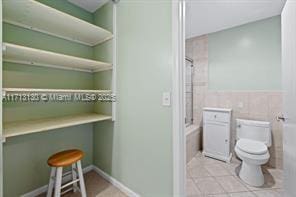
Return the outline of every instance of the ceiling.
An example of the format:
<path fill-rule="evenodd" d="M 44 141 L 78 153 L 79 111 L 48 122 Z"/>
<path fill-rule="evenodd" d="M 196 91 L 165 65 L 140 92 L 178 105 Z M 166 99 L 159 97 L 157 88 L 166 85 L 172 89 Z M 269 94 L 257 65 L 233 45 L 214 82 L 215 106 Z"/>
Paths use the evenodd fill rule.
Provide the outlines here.
<path fill-rule="evenodd" d="M 67 0 L 70 2 L 76 5 L 77 6 L 82 8 L 92 13 L 96 11 L 96 10 L 102 6 L 107 2 L 109 1 L 107 0 Z"/>
<path fill-rule="evenodd" d="M 206 34 L 219 31 L 225 29 L 270 17 L 280 15 L 285 3 L 285 0 L 187 0 L 186 8 L 186 38 L 189 38 Z"/>

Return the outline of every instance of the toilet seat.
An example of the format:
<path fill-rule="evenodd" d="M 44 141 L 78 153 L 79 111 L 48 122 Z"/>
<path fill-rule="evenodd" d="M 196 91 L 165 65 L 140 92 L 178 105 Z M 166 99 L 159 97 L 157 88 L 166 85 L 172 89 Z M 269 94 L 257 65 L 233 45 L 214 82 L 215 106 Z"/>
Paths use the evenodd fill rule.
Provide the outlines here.
<path fill-rule="evenodd" d="M 248 139 L 241 139 L 237 141 L 236 147 L 242 151 L 249 154 L 258 155 L 263 155 L 267 153 L 268 151 L 268 150 L 267 146 L 263 143 L 261 142 Z"/>
<path fill-rule="evenodd" d="M 235 151 L 238 157 L 244 161 L 257 165 L 261 165 L 267 162 L 270 157 L 270 155 L 267 146 L 262 142 L 257 141 L 248 139 L 241 139 L 239 140 L 238 140 L 235 147 Z"/>

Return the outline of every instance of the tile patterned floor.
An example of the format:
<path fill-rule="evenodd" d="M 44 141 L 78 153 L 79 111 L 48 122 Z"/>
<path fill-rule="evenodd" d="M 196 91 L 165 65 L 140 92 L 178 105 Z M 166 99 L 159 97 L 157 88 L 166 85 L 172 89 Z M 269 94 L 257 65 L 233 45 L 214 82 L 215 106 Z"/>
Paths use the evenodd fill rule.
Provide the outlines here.
<path fill-rule="evenodd" d="M 230 164 L 226 163 L 213 159 L 205 157 L 199 152 L 187 165 L 187 196 L 190 197 L 282 197 L 283 195 L 282 186 L 283 182 L 282 175 L 282 170 L 270 168 L 264 168 L 263 171 L 265 178 L 265 184 L 259 188 L 250 186 L 243 182 L 237 175 L 239 171 L 241 162 L 234 158 Z"/>
<path fill-rule="evenodd" d="M 87 196 L 90 197 L 127 197 L 126 195 L 119 190 L 104 179 L 97 174 L 96 172 L 92 171 L 87 173 L 84 176 L 87 193 Z M 63 197 L 79 197 L 81 196 L 79 192 L 73 193 L 74 192 L 69 192 L 62 196 Z M 44 197 L 47 195 L 45 194 L 42 194 L 37 197 Z"/>

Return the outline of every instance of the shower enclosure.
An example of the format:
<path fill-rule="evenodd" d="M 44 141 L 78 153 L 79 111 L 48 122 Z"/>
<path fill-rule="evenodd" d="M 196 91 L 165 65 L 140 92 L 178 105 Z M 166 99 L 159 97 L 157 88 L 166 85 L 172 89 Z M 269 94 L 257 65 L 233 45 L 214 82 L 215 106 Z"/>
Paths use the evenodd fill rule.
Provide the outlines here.
<path fill-rule="evenodd" d="M 198 125 L 194 125 L 193 104 L 194 93 L 193 89 L 194 73 L 194 61 L 190 58 L 186 57 L 185 81 L 186 89 L 185 87 L 186 93 L 185 91 L 186 106 L 185 111 L 186 109 L 185 123 L 186 127 L 185 131 L 186 139 L 186 162 L 187 162 L 191 161 L 201 148 L 201 135 L 200 130 Z"/>
<path fill-rule="evenodd" d="M 191 58 L 187 57 L 186 58 L 186 63 L 185 86 L 186 84 L 185 91 L 186 109 L 185 123 L 186 127 L 193 124 L 193 61 Z"/>

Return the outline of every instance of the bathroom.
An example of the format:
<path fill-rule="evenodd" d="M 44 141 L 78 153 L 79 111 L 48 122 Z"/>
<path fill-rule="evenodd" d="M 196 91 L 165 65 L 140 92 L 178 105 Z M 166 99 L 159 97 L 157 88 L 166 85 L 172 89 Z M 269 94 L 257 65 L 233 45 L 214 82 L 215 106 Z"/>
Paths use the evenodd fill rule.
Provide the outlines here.
<path fill-rule="evenodd" d="M 282 115 L 281 49 L 281 12 L 283 5 L 278 5 L 278 11 L 269 11 L 270 7 L 248 3 L 234 3 L 227 5 L 227 3 L 201 3 L 187 2 L 186 11 L 186 42 L 185 46 L 186 62 L 185 76 L 186 86 L 186 141 L 187 183 L 186 188 L 187 196 L 283 196 L 283 170 L 283 126 L 281 121 L 276 119 Z M 262 164 L 264 183 L 255 184 L 258 178 L 249 183 L 240 177 L 241 159 L 237 155 L 235 149 L 238 138 L 237 134 L 238 128 L 242 127 L 237 119 L 243 119 L 242 126 L 245 120 L 254 120 L 266 123 L 270 129 L 270 136 L 271 142 L 268 152 L 270 156 L 268 160 Z M 220 112 L 224 114 L 229 114 L 229 131 L 227 136 L 229 152 L 226 159 L 207 153 L 204 148 L 225 139 L 219 139 L 215 136 L 207 141 L 205 135 L 210 131 L 204 129 L 206 111 Z M 247 13 L 252 6 L 258 8 L 257 12 Z M 216 17 L 206 17 L 216 13 Z M 255 123 L 247 122 L 246 125 Z M 237 10 L 243 12 L 238 14 Z"/>

